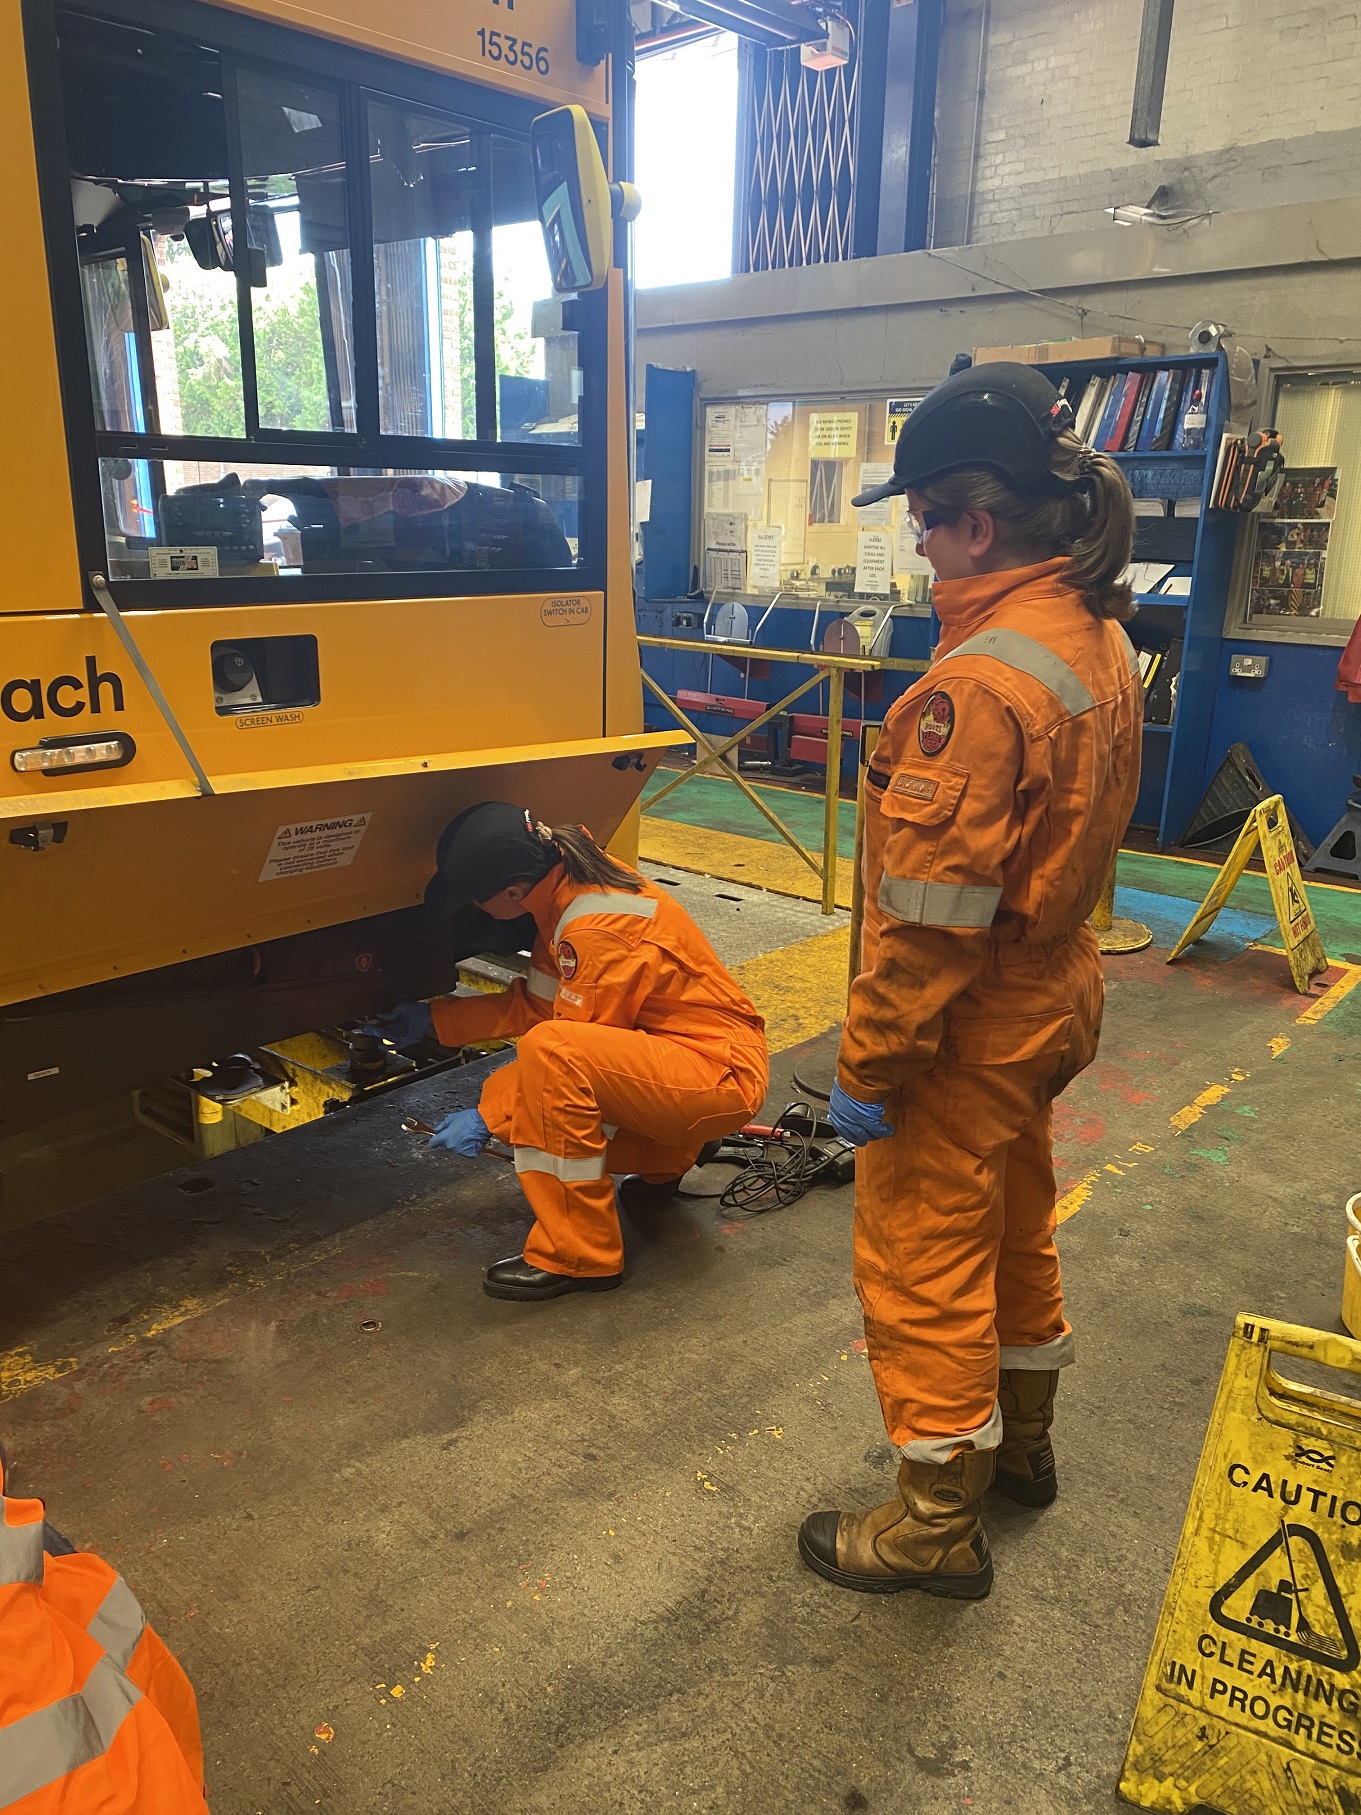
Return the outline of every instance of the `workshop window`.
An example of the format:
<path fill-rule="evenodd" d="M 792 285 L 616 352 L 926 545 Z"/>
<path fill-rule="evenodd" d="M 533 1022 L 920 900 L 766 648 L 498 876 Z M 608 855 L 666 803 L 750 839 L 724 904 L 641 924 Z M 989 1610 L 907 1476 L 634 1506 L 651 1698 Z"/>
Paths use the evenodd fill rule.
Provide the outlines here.
<path fill-rule="evenodd" d="M 1271 418 L 1281 434 L 1286 463 L 1286 476 L 1271 511 L 1251 517 L 1240 591 L 1239 628 L 1252 634 L 1324 641 L 1345 641 L 1361 611 L 1361 374 L 1350 372 L 1277 374 Z"/>
<path fill-rule="evenodd" d="M 272 596 L 247 588 L 335 575 L 367 576 L 379 590 L 436 591 L 440 572 L 530 575 L 600 562 L 584 481 L 583 416 L 599 447 L 606 411 L 582 380 L 583 349 L 603 350 L 602 298 L 554 301 L 537 213 L 526 133 L 534 105 L 526 99 L 510 130 L 479 122 L 475 89 L 466 116 L 367 91 L 331 46 L 324 76 L 307 69 L 308 39 L 287 67 L 279 63 L 280 34 L 268 37 L 273 62 L 241 52 L 256 28 L 236 26 L 228 49 L 109 16 L 61 13 L 60 68 L 90 396 L 102 548 L 86 536 L 87 561 L 121 584 L 148 582 L 136 601 L 157 604 L 186 593 L 150 582 L 234 580 L 234 597 Z"/>

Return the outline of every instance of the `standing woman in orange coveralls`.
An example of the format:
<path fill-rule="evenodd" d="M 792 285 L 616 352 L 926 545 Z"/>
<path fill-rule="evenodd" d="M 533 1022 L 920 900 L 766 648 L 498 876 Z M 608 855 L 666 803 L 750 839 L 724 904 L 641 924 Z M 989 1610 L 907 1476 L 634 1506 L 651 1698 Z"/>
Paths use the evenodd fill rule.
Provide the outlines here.
<path fill-rule="evenodd" d="M 532 944 L 529 976 L 505 993 L 400 1005 L 377 1023 L 400 1046 L 430 1031 L 446 1047 L 516 1037 L 516 1058 L 487 1077 L 478 1108 L 455 1111 L 440 1124 L 430 1142 L 471 1158 L 495 1137 L 513 1148 L 515 1167 L 536 1219 L 522 1253 L 489 1267 L 483 1288 L 494 1297 L 534 1300 L 619 1286 L 625 1258 L 611 1173 L 626 1173 L 620 1195 L 631 1208 L 667 1202 L 706 1142 L 740 1128 L 764 1103 L 769 1068 L 763 1021 L 678 901 L 605 853 L 583 828 L 539 826 L 523 808 L 489 801 L 458 816 L 441 838 L 429 901 L 467 930 L 470 904 L 494 922 L 524 921 L 524 944 Z"/>
<path fill-rule="evenodd" d="M 1121 576 L 1130 559 L 1134 522 L 1131 494 L 1115 463 L 1076 440 L 1069 406 L 1033 368 L 999 362 L 960 372 L 936 388 L 909 418 L 896 447 L 893 479 L 855 504 L 904 493 L 934 573 L 941 637 L 932 669 L 889 710 L 866 785 L 864 967 L 852 990 L 829 1114 L 858 1155 L 854 1270 L 884 1422 L 901 1458 L 895 1498 L 866 1514 L 813 1513 L 799 1531 L 803 1560 L 838 1585 L 871 1593 L 913 1588 L 961 1599 L 987 1595 L 993 1571 L 979 1510 L 989 1485 L 1030 1506 L 1050 1503 L 1057 1488 L 1049 1431 L 1059 1370 L 1074 1358 L 1056 1253 L 1051 1101 L 1095 1055 L 1104 995 L 1098 945 L 1087 924 L 1132 812 L 1138 785 L 1143 694 L 1133 650 L 1119 623 L 1134 607 Z"/>

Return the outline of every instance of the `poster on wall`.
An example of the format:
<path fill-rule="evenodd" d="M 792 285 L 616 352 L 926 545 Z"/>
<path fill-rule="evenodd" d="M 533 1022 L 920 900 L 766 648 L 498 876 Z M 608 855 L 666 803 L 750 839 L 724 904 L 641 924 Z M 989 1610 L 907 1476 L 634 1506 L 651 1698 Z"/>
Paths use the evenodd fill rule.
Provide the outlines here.
<path fill-rule="evenodd" d="M 778 526 L 754 528 L 751 532 L 748 577 L 749 589 L 755 591 L 777 591 L 781 584 L 781 559 L 784 530 Z"/>
<path fill-rule="evenodd" d="M 800 566 L 805 558 L 808 515 L 808 485 L 805 479 L 773 479 L 768 480 L 767 523 L 771 526 L 783 526 L 782 558 L 785 563 Z"/>
<path fill-rule="evenodd" d="M 859 414 L 855 411 L 843 412 L 811 412 L 809 419 L 809 459 L 828 460 L 844 460 L 852 458 L 856 454 L 859 435 Z"/>
<path fill-rule="evenodd" d="M 1327 549 L 1338 496 L 1338 469 L 1331 467 L 1287 469 L 1273 511 L 1258 520 L 1249 584 L 1248 617 L 1318 618 L 1322 611 Z"/>
<path fill-rule="evenodd" d="M 855 590 L 857 594 L 873 596 L 888 596 L 891 590 L 890 581 L 893 546 L 893 537 L 890 531 L 879 528 L 860 529 L 858 534 Z"/>
<path fill-rule="evenodd" d="M 885 437 L 885 445 L 895 449 L 904 424 L 915 409 L 920 399 L 912 396 L 912 398 L 890 398 L 886 400 Z"/>
<path fill-rule="evenodd" d="M 890 497 L 871 505 L 857 508 L 857 522 L 862 527 L 891 527 L 893 520 L 894 499 Z M 886 483 L 892 478 L 892 467 L 890 463 L 869 462 L 860 464 L 857 495 Z"/>

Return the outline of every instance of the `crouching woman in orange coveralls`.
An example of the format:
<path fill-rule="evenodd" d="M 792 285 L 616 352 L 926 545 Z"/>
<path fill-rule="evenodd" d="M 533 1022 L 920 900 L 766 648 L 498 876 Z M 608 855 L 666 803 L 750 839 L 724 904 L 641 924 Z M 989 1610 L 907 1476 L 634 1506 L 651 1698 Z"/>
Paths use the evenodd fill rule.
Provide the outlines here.
<path fill-rule="evenodd" d="M 898 439 L 893 480 L 855 503 L 903 493 L 933 570 L 941 635 L 933 668 L 889 710 L 866 785 L 864 967 L 852 990 L 830 1113 L 839 1131 L 858 1146 L 854 1271 L 881 1408 L 901 1460 L 894 1499 L 866 1514 L 814 1513 L 799 1531 L 803 1560 L 840 1586 L 877 1593 L 913 1588 L 964 1599 L 987 1595 L 993 1574 L 979 1506 L 990 1484 L 1027 1505 L 1047 1505 L 1057 1489 L 1049 1432 L 1058 1371 L 1074 1358 L 1056 1251 L 1050 1102 L 1095 1055 L 1104 994 L 1097 943 L 1087 924 L 1133 809 L 1138 784 L 1142 691 L 1133 650 L 1117 619 L 1132 615 L 1131 591 L 1119 580 L 1132 551 L 1133 501 L 1116 464 L 1077 441 L 1068 404 L 1034 369 L 1000 362 L 957 373 L 921 402 Z"/>
<path fill-rule="evenodd" d="M 532 944 L 529 975 L 507 993 L 402 1005 L 378 1022 L 401 1045 L 430 1030 L 446 1047 L 515 1037 L 516 1058 L 487 1077 L 477 1109 L 457 1110 L 439 1125 L 430 1144 L 473 1157 L 494 1137 L 513 1148 L 515 1168 L 536 1219 L 522 1253 L 489 1267 L 483 1288 L 494 1297 L 535 1300 L 620 1285 L 624 1253 L 611 1173 L 627 1174 L 620 1192 L 634 1207 L 667 1201 L 707 1141 L 739 1129 L 762 1106 L 767 1086 L 768 1058 L 762 1019 L 678 901 L 605 853 L 582 827 L 542 827 L 521 807 L 489 801 L 459 816 L 441 838 L 433 904 L 467 920 L 468 903 L 498 922 L 524 921 L 524 944 Z"/>

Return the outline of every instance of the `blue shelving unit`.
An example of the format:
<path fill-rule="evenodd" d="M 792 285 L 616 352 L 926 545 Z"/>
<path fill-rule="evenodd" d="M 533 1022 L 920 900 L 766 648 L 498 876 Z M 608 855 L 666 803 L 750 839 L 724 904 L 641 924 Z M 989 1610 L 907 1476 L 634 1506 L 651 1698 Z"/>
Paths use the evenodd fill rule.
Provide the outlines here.
<path fill-rule="evenodd" d="M 1144 725 L 1143 778 L 1133 823 L 1155 830 L 1161 847 L 1176 843 L 1188 825 L 1204 793 L 1226 605 L 1239 517 L 1209 508 L 1209 492 L 1228 411 L 1227 356 L 1212 356 L 1164 356 L 1142 359 L 1050 364 L 1041 368 L 1057 386 L 1067 377 L 1075 408 L 1090 375 L 1170 367 L 1183 369 L 1214 364 L 1204 451 L 1115 454 L 1136 497 L 1198 497 L 1202 504 L 1198 519 L 1140 519 L 1141 539 L 1152 541 L 1148 525 L 1154 525 L 1164 551 L 1152 547 L 1142 556 L 1137 541 L 1135 559 L 1171 561 L 1192 579 L 1189 596 L 1140 595 L 1137 602 L 1148 626 L 1162 636 L 1179 623 L 1183 647 L 1174 716 L 1171 725 Z M 1137 644 L 1144 627 L 1137 618 L 1129 627 Z M 1175 532 L 1164 526 L 1172 521 L 1180 526 Z"/>

